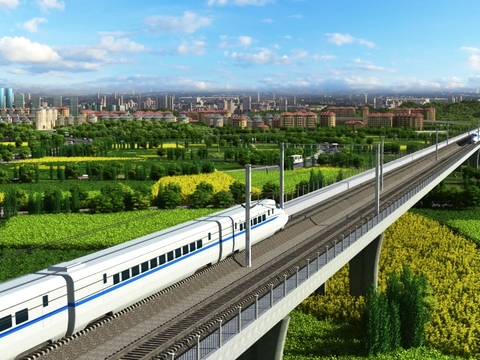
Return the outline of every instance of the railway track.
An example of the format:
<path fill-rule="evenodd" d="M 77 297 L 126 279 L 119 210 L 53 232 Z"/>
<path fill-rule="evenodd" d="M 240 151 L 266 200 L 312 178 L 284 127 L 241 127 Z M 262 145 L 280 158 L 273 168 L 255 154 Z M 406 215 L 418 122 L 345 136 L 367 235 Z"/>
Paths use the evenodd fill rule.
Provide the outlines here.
<path fill-rule="evenodd" d="M 47 359 L 83 358 L 88 359 L 170 359 L 169 353 L 182 354 L 196 343 L 196 334 L 204 337 L 217 327 L 218 318 L 227 321 L 237 314 L 237 306 L 248 306 L 253 302 L 256 294 L 261 296 L 269 290 L 269 285 L 283 281 L 285 274 L 292 273 L 297 265 L 316 255 L 316 251 L 325 252 L 325 246 L 331 246 L 340 235 L 353 229 L 374 212 L 374 182 L 370 181 L 332 199 L 322 202 L 317 206 L 292 216 L 283 231 L 253 247 L 252 253 L 254 268 L 244 268 L 244 253 L 239 253 L 181 282 L 183 286 L 173 286 L 126 310 L 122 314 L 102 320 L 104 326 L 93 326 L 81 335 L 64 341 L 66 345 L 52 347 L 24 358 L 31 359 L 41 357 Z M 424 179 L 442 168 L 459 155 L 457 146 L 453 144 L 439 152 L 439 160 L 435 162 L 435 153 L 420 160 L 384 175 L 384 190 L 381 195 L 380 209 L 384 208 Z M 406 168 L 409 176 L 405 178 Z"/>

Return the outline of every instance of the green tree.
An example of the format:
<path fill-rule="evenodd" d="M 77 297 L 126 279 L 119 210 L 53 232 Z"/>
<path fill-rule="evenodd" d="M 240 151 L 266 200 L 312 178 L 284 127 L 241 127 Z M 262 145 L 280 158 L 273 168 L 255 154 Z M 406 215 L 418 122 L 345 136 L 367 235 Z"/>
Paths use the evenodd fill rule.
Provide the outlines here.
<path fill-rule="evenodd" d="M 162 177 L 166 175 L 166 170 L 164 166 L 156 164 L 155 164 L 151 166 L 149 178 L 156 181 L 160 179 Z"/>
<path fill-rule="evenodd" d="M 0 184 L 4 184 L 8 182 L 8 172 L 5 170 L 1 170 L 0 168 Z"/>
<path fill-rule="evenodd" d="M 182 190 L 179 184 L 169 183 L 165 186 L 160 185 L 157 200 L 157 207 L 164 209 L 174 208 L 181 205 L 181 196 Z"/>
<path fill-rule="evenodd" d="M 21 182 L 26 183 L 33 183 L 35 180 L 35 169 L 30 166 L 28 166 L 24 164 L 21 164 L 19 168 L 19 177 Z"/>
<path fill-rule="evenodd" d="M 18 214 L 17 200 L 16 191 L 14 190 L 10 190 L 5 193 L 3 206 L 4 210 L 4 215 L 7 219 Z"/>
<path fill-rule="evenodd" d="M 12 152 L 11 152 L 7 150 L 3 150 L 1 153 L 2 160 L 8 162 L 12 160 L 13 159 L 13 155 Z"/>
<path fill-rule="evenodd" d="M 280 188 L 279 184 L 276 183 L 272 181 L 269 181 L 263 185 L 262 190 L 262 197 L 265 198 L 274 199 L 278 202 L 279 202 L 279 198 Z"/>
<path fill-rule="evenodd" d="M 190 198 L 190 206 L 193 208 L 204 208 L 208 206 L 212 202 L 213 190 L 213 185 L 209 183 L 203 181 L 197 185 L 196 189 Z"/>
<path fill-rule="evenodd" d="M 426 296 L 428 288 L 425 276 L 413 275 L 409 267 L 404 266 L 400 278 L 403 285 L 403 292 L 399 304 L 401 323 L 401 331 L 402 347 L 406 349 L 413 347 L 419 347 L 423 345 L 425 338 L 425 325 L 429 319 L 429 313 L 425 307 L 424 298 Z"/>
<path fill-rule="evenodd" d="M 65 178 L 68 179 L 70 178 L 75 179 L 79 176 L 79 164 L 74 162 L 70 162 L 65 164 Z"/>
<path fill-rule="evenodd" d="M 213 195 L 213 206 L 216 208 L 226 208 L 230 207 L 235 204 L 235 200 L 232 193 L 228 191 L 222 190 Z"/>
<path fill-rule="evenodd" d="M 230 193 L 231 193 L 234 199 L 237 203 L 243 203 L 245 200 L 245 184 L 241 183 L 241 182 L 237 180 L 229 186 Z"/>
<path fill-rule="evenodd" d="M 101 193 L 93 198 L 90 203 L 90 211 L 93 213 L 111 213 L 123 211 L 125 210 L 124 194 L 124 185 L 118 183 L 113 184 L 109 184 L 102 188 Z"/>
<path fill-rule="evenodd" d="M 79 194 L 77 188 L 74 188 L 71 192 L 71 212 L 76 213 L 78 213 L 79 212 L 81 207 L 80 202 Z"/>

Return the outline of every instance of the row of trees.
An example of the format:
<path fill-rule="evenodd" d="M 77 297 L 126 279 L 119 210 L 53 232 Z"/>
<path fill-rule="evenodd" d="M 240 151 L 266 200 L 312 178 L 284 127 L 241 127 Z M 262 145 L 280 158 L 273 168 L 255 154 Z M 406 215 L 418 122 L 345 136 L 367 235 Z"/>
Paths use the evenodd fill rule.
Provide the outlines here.
<path fill-rule="evenodd" d="M 394 351 L 401 347 L 405 349 L 423 346 L 425 338 L 425 325 L 429 320 L 432 309 L 429 303 L 429 288 L 425 276 L 414 275 L 408 267 L 404 266 L 400 277 L 394 272 L 390 274 L 385 292 L 380 292 L 372 284 L 366 299 L 366 304 L 362 318 L 362 344 L 363 352 L 367 356 Z"/>
<path fill-rule="evenodd" d="M 462 169 L 463 186 L 447 186 L 446 182 L 442 181 L 440 184 L 427 194 L 417 206 L 428 207 L 426 208 L 443 207 L 454 209 L 471 209 L 480 205 L 480 170 L 467 166 Z"/>
<path fill-rule="evenodd" d="M 200 173 L 211 173 L 215 171 L 214 163 L 208 162 L 174 163 L 166 165 L 152 164 L 148 169 L 144 164 L 124 163 L 115 161 L 109 162 L 87 162 L 84 168 L 81 169 L 79 164 L 75 162 L 69 162 L 62 165 L 50 165 L 49 174 L 48 176 L 50 180 L 61 180 L 76 179 L 83 174 L 87 174 L 89 179 L 98 181 L 123 179 L 126 180 L 139 180 L 143 181 L 148 179 L 156 181 L 162 177 L 167 176 L 199 174 Z M 20 166 L 14 165 L 13 172 L 13 177 L 23 183 L 38 183 L 41 177 L 38 164 L 29 165 L 21 164 Z M 0 184 L 8 182 L 11 177 L 8 171 L 0 169 Z"/>
<path fill-rule="evenodd" d="M 65 192 L 53 187 L 47 189 L 41 193 L 35 192 L 28 193 L 22 189 L 12 189 L 4 194 L 3 207 L 4 217 L 8 218 L 12 216 L 17 215 L 19 211 L 25 211 L 30 214 L 78 212 L 82 209 L 88 210 L 91 213 L 108 213 L 126 211 L 142 210 L 150 207 L 152 199 L 150 187 L 141 185 L 137 187 L 133 188 L 120 183 L 115 183 L 111 184 L 106 184 L 99 193 L 92 194 L 76 186 Z"/>

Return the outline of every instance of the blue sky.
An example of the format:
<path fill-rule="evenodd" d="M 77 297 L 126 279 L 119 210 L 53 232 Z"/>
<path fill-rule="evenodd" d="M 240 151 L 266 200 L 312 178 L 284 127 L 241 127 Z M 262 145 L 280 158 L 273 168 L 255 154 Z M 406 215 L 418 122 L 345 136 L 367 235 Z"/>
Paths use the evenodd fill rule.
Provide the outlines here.
<path fill-rule="evenodd" d="M 480 2 L 476 0 L 401 0 L 183 0 L 171 1 L 149 0 L 0 0 L 0 86 L 29 92 L 59 90 L 77 92 L 105 91 L 216 92 L 233 91 L 308 92 L 344 90 L 358 92 L 408 92 L 431 91 L 463 92 L 480 88 Z"/>

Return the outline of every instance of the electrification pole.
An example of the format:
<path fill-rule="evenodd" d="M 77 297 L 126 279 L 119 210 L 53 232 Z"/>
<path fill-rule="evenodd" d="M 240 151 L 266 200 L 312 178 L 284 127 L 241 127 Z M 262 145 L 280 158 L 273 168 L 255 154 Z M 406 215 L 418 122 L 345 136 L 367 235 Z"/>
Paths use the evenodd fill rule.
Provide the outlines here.
<path fill-rule="evenodd" d="M 251 228 L 250 215 L 251 193 L 251 164 L 246 164 L 245 167 L 246 180 L 245 193 L 246 200 L 245 203 L 245 234 L 246 263 L 246 267 L 251 267 L 251 243 L 250 236 Z"/>

